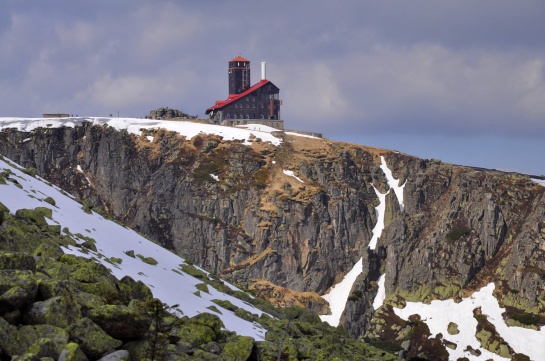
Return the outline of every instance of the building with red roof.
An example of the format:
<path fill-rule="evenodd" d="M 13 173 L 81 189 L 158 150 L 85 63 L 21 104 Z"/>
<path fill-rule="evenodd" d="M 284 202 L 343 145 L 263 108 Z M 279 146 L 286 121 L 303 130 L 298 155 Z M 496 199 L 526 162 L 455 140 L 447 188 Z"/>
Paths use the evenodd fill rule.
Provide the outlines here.
<path fill-rule="evenodd" d="M 281 101 L 279 98 L 279 88 L 266 79 L 266 66 L 264 61 L 261 65 L 261 71 L 262 75 L 261 80 L 256 84 L 250 87 L 250 61 L 240 56 L 238 56 L 228 62 L 228 73 L 229 95 L 227 99 L 223 100 L 217 100 L 214 105 L 210 107 L 206 110 L 206 114 L 218 124 L 228 125 L 232 126 L 250 124 L 264 124 L 282 130 L 284 129 L 283 122 L 280 118 L 280 111 Z"/>

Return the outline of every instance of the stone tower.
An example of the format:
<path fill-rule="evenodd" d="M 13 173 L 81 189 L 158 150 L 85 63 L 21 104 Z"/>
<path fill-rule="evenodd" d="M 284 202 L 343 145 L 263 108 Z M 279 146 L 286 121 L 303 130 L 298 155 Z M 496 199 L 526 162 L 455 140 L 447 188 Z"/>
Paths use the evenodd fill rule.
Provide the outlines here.
<path fill-rule="evenodd" d="M 250 61 L 238 55 L 237 57 L 229 61 L 228 75 L 229 87 L 229 94 L 239 94 L 245 91 L 250 88 Z"/>

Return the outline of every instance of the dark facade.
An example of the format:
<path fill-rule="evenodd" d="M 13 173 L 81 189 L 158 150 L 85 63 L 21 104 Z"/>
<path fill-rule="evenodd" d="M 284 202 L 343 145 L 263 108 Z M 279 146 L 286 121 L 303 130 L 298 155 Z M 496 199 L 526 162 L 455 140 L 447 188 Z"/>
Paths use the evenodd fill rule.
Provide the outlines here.
<path fill-rule="evenodd" d="M 229 89 L 229 94 L 239 94 L 245 91 L 250 88 L 250 61 L 240 56 L 239 56 L 229 61 L 228 75 Z"/>
<path fill-rule="evenodd" d="M 280 117 L 281 100 L 279 98 L 279 88 L 265 78 L 264 74 L 258 83 L 250 87 L 250 62 L 239 56 L 229 62 L 229 99 L 216 101 L 215 105 L 207 109 L 206 112 L 217 124 L 232 125 L 242 125 L 252 123 L 264 124 L 279 129 L 283 129 L 283 122 Z"/>

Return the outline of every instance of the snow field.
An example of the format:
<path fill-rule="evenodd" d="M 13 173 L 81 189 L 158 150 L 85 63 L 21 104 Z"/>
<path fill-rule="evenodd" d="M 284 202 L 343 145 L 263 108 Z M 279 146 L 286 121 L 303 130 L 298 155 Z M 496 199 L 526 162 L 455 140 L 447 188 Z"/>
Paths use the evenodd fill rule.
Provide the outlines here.
<path fill-rule="evenodd" d="M 252 144 L 250 139 L 252 135 L 261 139 L 274 145 L 279 145 L 282 141 L 272 135 L 271 131 L 277 131 L 277 129 L 260 125 L 254 125 L 260 129 L 254 130 L 217 125 L 197 123 L 186 121 L 175 121 L 129 118 L 78 117 L 62 118 L 12 118 L 4 117 L 0 119 L 0 130 L 11 128 L 15 128 L 20 131 L 29 132 L 37 128 L 75 127 L 87 123 L 94 125 L 107 125 L 119 130 L 127 130 L 130 134 L 140 135 L 142 129 L 154 129 L 163 128 L 170 131 L 174 131 L 185 136 L 189 139 L 200 133 L 221 135 L 224 140 L 243 140 L 246 145 Z"/>
<path fill-rule="evenodd" d="M 150 241 L 131 230 L 106 219 L 95 213 L 89 214 L 84 212 L 81 205 L 69 196 L 64 195 L 60 189 L 48 185 L 38 178 L 33 178 L 0 159 L 0 171 L 10 168 L 22 188 L 9 181 L 4 185 L 0 185 L 0 201 L 14 214 L 16 210 L 24 208 L 31 209 L 38 207 L 46 207 L 53 210 L 52 220 L 47 221 L 51 224 L 58 224 L 69 229 L 70 234 L 80 233 L 96 241 L 97 253 L 83 254 L 79 248 L 64 248 L 63 252 L 89 258 L 93 257 L 112 271 L 113 276 L 121 278 L 127 275 L 148 285 L 154 296 L 169 305 L 178 304 L 184 315 L 191 317 L 203 312 L 213 313 L 219 316 L 228 330 L 234 331 L 238 334 L 252 337 L 257 340 L 264 340 L 266 330 L 255 324 L 242 319 L 211 301 L 213 299 L 226 299 L 236 306 L 255 314 L 261 315 L 262 311 L 236 298 L 220 292 L 208 285 L 209 293 L 200 291 L 200 297 L 194 294 L 197 290 L 194 286 L 204 282 L 183 272 L 180 267 L 184 262 L 182 258 Z M 145 257 L 152 257 L 159 262 L 155 266 L 143 262 L 140 258 L 128 256 L 125 252 L 130 250 Z M 121 263 L 112 264 L 105 259 L 111 257 L 121 258 Z M 55 201 L 56 207 L 44 202 L 45 197 L 52 197 Z M 220 314 L 206 308 L 214 305 L 223 314 Z"/>
<path fill-rule="evenodd" d="M 394 312 L 400 317 L 406 320 L 413 314 L 419 314 L 428 326 L 430 330 L 432 338 L 441 333 L 446 340 L 458 344 L 455 350 L 447 348 L 450 360 L 466 357 L 470 360 L 507 360 L 480 347 L 480 342 L 475 338 L 477 321 L 473 316 L 473 310 L 480 307 L 482 312 L 495 327 L 499 335 L 518 353 L 522 353 L 528 356 L 533 360 L 538 361 L 545 359 L 545 327 L 538 331 L 519 327 L 508 327 L 501 316 L 505 309 L 500 307 L 493 293 L 495 287 L 494 283 L 490 283 L 468 298 L 463 299 L 461 303 L 456 303 L 452 300 L 435 300 L 428 304 L 420 302 L 407 302 L 406 307 L 402 309 L 394 308 Z M 450 322 L 456 323 L 460 332 L 455 335 L 450 335 L 447 330 Z M 464 351 L 468 345 L 483 352 L 479 357 Z"/>

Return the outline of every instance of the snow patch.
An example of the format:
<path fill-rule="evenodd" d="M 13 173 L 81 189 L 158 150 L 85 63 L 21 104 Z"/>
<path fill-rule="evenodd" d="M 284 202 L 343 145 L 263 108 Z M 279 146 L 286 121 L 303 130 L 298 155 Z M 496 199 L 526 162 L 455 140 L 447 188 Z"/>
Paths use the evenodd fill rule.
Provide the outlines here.
<path fill-rule="evenodd" d="M 373 250 L 375 249 L 378 239 L 381 235 L 384 228 L 384 220 L 386 204 L 385 200 L 387 195 L 389 191 L 383 194 L 379 191 L 373 186 L 376 194 L 379 199 L 379 205 L 375 207 L 375 209 L 377 216 L 377 221 L 374 227 L 372 232 L 373 234 L 369 244 L 369 248 Z"/>
<path fill-rule="evenodd" d="M 321 297 L 330 303 L 331 315 L 321 315 L 320 319 L 335 327 L 338 326 L 341 316 L 345 308 L 347 300 L 353 285 L 356 279 L 363 270 L 363 261 L 361 257 L 360 259 L 353 267 L 351 271 L 344 276 L 343 280 L 331 288 L 329 293 Z"/>
<path fill-rule="evenodd" d="M 299 182 L 303 183 L 305 182 L 296 176 L 295 175 L 293 171 L 289 170 L 283 170 L 283 172 L 284 174 L 292 177 L 299 181 Z"/>
<path fill-rule="evenodd" d="M 404 209 L 404 205 L 403 200 L 404 202 L 403 192 L 406 182 L 400 186 L 400 180 L 394 178 L 392 172 L 387 166 L 384 156 L 381 156 L 381 165 L 380 167 L 383 171 L 387 179 L 387 182 L 390 188 L 393 189 L 396 196 L 398 200 L 401 211 L 405 210 Z"/>
<path fill-rule="evenodd" d="M 410 315 L 417 314 L 421 315 L 424 321 L 429 327 L 432 338 L 441 332 L 445 339 L 458 345 L 455 350 L 447 348 L 451 360 L 466 357 L 470 360 L 503 360 L 505 359 L 480 347 L 480 343 L 475 337 L 477 321 L 473 316 L 473 310 L 481 306 L 482 312 L 495 327 L 499 335 L 512 347 L 515 352 L 525 354 L 533 360 L 543 360 L 545 339 L 545 328 L 542 327 L 539 331 L 518 327 L 508 327 L 501 316 L 505 309 L 500 307 L 493 293 L 496 284 L 490 283 L 468 298 L 463 299 L 461 303 L 456 303 L 452 300 L 435 300 L 428 304 L 420 302 L 407 302 L 406 307 L 402 309 L 393 308 L 394 312 L 400 317 L 407 320 Z M 460 332 L 455 335 L 450 335 L 447 330 L 450 322 L 456 323 Z M 464 351 L 468 345 L 483 352 L 479 357 Z"/>
<path fill-rule="evenodd" d="M 82 173 L 87 181 L 89 186 L 91 186 L 91 183 L 89 179 L 85 174 L 82 169 L 80 165 L 78 164 L 76 168 L 78 172 Z"/>
<path fill-rule="evenodd" d="M 100 126 L 107 125 L 119 130 L 127 130 L 130 134 L 140 135 L 142 129 L 155 129 L 162 128 L 167 130 L 176 132 L 190 139 L 200 133 L 215 134 L 222 137 L 225 140 L 238 140 L 242 139 L 247 146 L 252 144 L 250 138 L 257 137 L 261 138 L 265 142 L 269 142 L 275 145 L 279 145 L 282 141 L 271 134 L 272 131 L 278 131 L 278 129 L 259 125 L 261 130 L 252 130 L 235 127 L 231 127 L 219 125 L 197 123 L 186 121 L 173 121 L 146 119 L 130 118 L 84 117 L 54 118 L 18 118 L 0 117 L 0 130 L 12 128 L 25 132 L 30 132 L 38 128 L 74 127 L 87 123 Z"/>
<path fill-rule="evenodd" d="M 285 134 L 295 136 L 308 138 L 315 139 L 323 139 L 318 137 L 305 134 L 293 132 L 285 132 Z"/>
<path fill-rule="evenodd" d="M 545 180 L 543 179 L 539 179 L 531 178 L 531 180 L 545 187 Z"/>
<path fill-rule="evenodd" d="M 147 139 L 150 143 L 153 142 L 154 138 L 153 136 L 146 136 Z"/>
<path fill-rule="evenodd" d="M 380 308 L 383 304 L 386 296 L 384 282 L 385 284 L 385 274 L 382 274 L 379 278 L 377 282 L 378 288 L 377 294 L 373 302 L 373 306 L 374 310 L 376 310 Z"/>
<path fill-rule="evenodd" d="M 211 174 L 210 175 L 215 181 L 219 181 L 219 177 L 217 175 Z"/>

